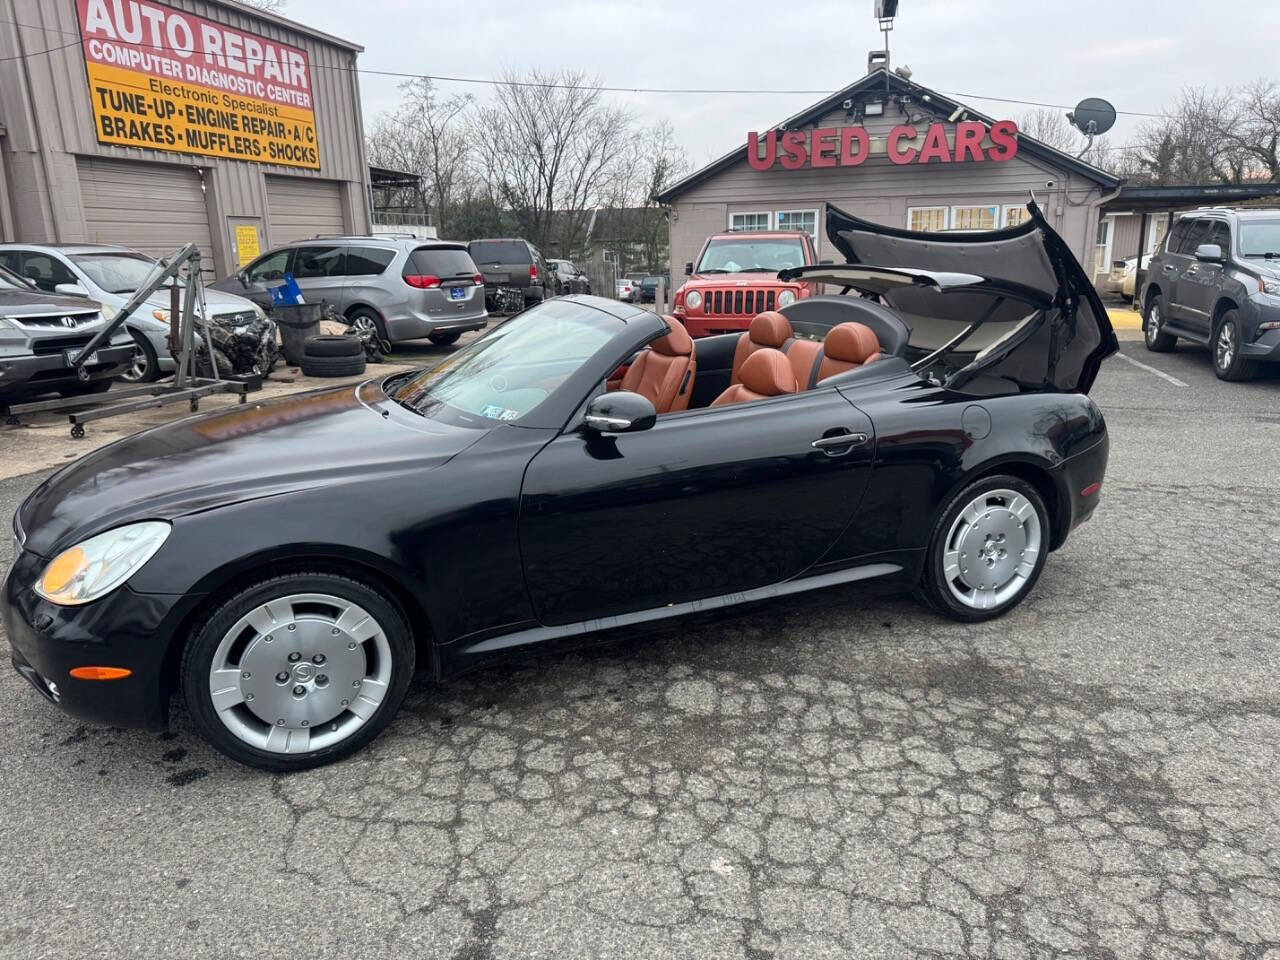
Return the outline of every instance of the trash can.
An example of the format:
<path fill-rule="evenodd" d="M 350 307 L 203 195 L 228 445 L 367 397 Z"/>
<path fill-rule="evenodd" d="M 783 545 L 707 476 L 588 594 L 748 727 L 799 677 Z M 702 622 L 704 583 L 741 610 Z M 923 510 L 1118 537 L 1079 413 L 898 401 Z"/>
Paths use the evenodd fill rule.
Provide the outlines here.
<path fill-rule="evenodd" d="M 309 303 L 290 305 L 274 304 L 271 316 L 277 323 L 281 332 L 282 349 L 287 364 L 298 367 L 302 362 L 305 339 L 319 333 L 320 304 Z"/>

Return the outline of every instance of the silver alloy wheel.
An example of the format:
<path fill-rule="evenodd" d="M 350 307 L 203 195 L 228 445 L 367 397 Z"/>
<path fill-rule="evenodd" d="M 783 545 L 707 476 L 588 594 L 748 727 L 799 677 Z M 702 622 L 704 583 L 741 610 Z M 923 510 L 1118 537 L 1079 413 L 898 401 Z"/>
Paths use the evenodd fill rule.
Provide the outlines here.
<path fill-rule="evenodd" d="M 372 717 L 385 698 L 391 680 L 392 660 L 390 645 L 382 627 L 366 610 L 349 600 L 326 594 L 295 594 L 266 601 L 240 618 L 225 634 L 214 653 L 209 676 L 209 693 L 219 719 L 235 737 L 261 750 L 285 754 L 309 752 L 333 746 L 349 737 Z"/>
<path fill-rule="evenodd" d="M 1033 504 L 1023 494 L 1007 489 L 998 489 L 981 493 L 963 509 L 952 524 L 945 541 L 943 560 L 943 577 L 953 597 L 964 605 L 977 610 L 987 610 L 1003 604 L 1015 597 L 1034 572 L 1040 557 L 1043 541 L 1039 516 Z"/>
<path fill-rule="evenodd" d="M 1224 320 L 1220 325 L 1215 349 L 1218 368 L 1223 371 L 1228 371 L 1235 357 L 1235 323 L 1230 320 Z"/>
<path fill-rule="evenodd" d="M 149 371 L 149 362 L 145 350 L 139 345 L 135 345 L 135 349 L 129 366 L 120 375 L 121 379 L 131 382 L 139 382 L 144 381 Z"/>
<path fill-rule="evenodd" d="M 365 332 L 369 333 L 375 337 L 379 336 L 377 325 L 373 318 L 365 314 L 361 314 L 352 319 L 350 323 L 351 328 L 356 331 Z"/>
<path fill-rule="evenodd" d="M 1154 344 L 1161 332 L 1160 328 L 1161 324 L 1160 309 L 1159 301 L 1157 300 L 1151 304 L 1148 314 L 1147 327 L 1145 335 L 1147 344 L 1149 345 Z"/>

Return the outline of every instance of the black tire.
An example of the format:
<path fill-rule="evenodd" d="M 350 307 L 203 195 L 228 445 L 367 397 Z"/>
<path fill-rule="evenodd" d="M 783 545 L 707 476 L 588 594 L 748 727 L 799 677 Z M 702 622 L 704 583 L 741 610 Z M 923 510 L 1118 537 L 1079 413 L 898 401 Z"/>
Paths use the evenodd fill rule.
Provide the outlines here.
<path fill-rule="evenodd" d="M 1150 297 L 1143 320 L 1144 341 L 1147 349 L 1153 352 L 1171 352 L 1177 344 L 1177 336 L 1163 331 L 1163 322 L 1164 316 L 1162 298 L 1158 292 Z"/>
<path fill-rule="evenodd" d="M 306 376 L 321 377 L 337 377 L 358 375 L 365 372 L 366 366 L 366 359 L 362 349 L 361 355 L 354 357 L 318 357 L 304 356 L 300 365 L 301 372 Z"/>
<path fill-rule="evenodd" d="M 347 311 L 346 316 L 349 323 L 354 327 L 371 323 L 379 340 L 384 342 L 389 340 L 383 319 L 376 311 L 365 307 L 356 307 Z"/>
<path fill-rule="evenodd" d="M 1026 481 L 1011 475 L 994 475 L 981 478 L 960 490 L 943 508 L 931 534 L 921 582 L 917 592 L 934 610 L 952 619 L 963 622 L 980 622 L 1003 615 L 1021 602 L 1037 582 L 1048 555 L 1051 532 L 1048 513 L 1040 494 Z M 1031 570 L 1012 594 L 986 609 L 978 609 L 963 602 L 954 594 L 945 572 L 945 556 L 955 545 L 948 542 L 954 526 L 966 509 L 984 494 L 1004 490 L 1020 495 L 1034 508 L 1038 525 L 1038 555 Z"/>
<path fill-rule="evenodd" d="M 1215 373 L 1219 379 L 1231 382 L 1247 381 L 1253 378 L 1257 369 L 1256 362 L 1246 360 L 1241 357 L 1240 348 L 1241 344 L 1239 312 L 1234 309 L 1229 309 L 1222 314 L 1214 325 L 1210 345 Z"/>
<path fill-rule="evenodd" d="M 69 398 L 102 394 L 109 391 L 113 382 L 111 378 L 105 378 L 95 381 L 66 386 L 58 389 L 58 393 L 65 398 Z"/>
<path fill-rule="evenodd" d="M 321 334 L 306 338 L 303 347 L 303 355 L 308 358 L 325 357 L 347 357 L 364 356 L 365 350 L 363 344 L 355 337 L 337 334 Z"/>
<path fill-rule="evenodd" d="M 432 343 L 438 346 L 446 346 L 451 345 L 457 342 L 461 335 L 461 331 L 450 331 L 430 334 L 427 339 Z"/>
<path fill-rule="evenodd" d="M 416 648 L 405 617 L 397 603 L 379 589 L 360 580 L 322 571 L 305 569 L 266 577 L 217 602 L 195 626 L 182 654 L 179 682 L 192 720 L 201 736 L 219 751 L 238 762 L 270 772 L 289 772 L 312 768 L 339 760 L 364 747 L 390 723 L 404 698 L 415 669 Z M 261 749 L 233 734 L 219 717 L 210 692 L 209 677 L 214 655 L 225 634 L 247 613 L 265 602 L 295 594 L 325 594 L 355 603 L 371 615 L 381 628 L 391 651 L 391 675 L 384 697 L 374 713 L 346 739 L 314 751 L 285 754 Z"/>
<path fill-rule="evenodd" d="M 136 343 L 137 352 L 133 364 L 122 373 L 119 378 L 124 382 L 131 383 L 150 383 L 159 379 L 160 373 L 157 353 L 148 338 L 133 330 L 128 330 Z M 138 375 L 133 375 L 136 369 Z"/>

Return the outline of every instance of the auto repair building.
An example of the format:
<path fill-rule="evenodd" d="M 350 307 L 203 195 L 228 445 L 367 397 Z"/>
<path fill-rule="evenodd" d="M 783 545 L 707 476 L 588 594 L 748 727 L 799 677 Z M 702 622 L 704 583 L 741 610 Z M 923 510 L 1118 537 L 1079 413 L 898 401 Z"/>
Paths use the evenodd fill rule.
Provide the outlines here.
<path fill-rule="evenodd" d="M 0 0 L 0 240 L 117 243 L 160 257 L 191 241 L 200 245 L 206 275 L 228 275 L 270 246 L 319 234 L 369 232 L 368 177 L 356 65 L 359 46 L 229 0 Z"/>
<path fill-rule="evenodd" d="M 865 219 L 912 230 L 982 230 L 1014 225 L 1027 216 L 1026 205 L 1032 192 L 1051 225 L 1063 236 L 1090 275 L 1104 276 L 1109 267 L 1099 243 L 1099 209 L 1119 189 L 1118 177 L 1019 133 L 1013 121 L 990 118 L 955 100 L 879 67 L 858 81 L 766 131 L 749 133 L 747 143 L 669 187 L 656 198 L 669 208 L 671 275 L 676 286 L 710 234 L 731 230 L 804 229 L 815 238 L 820 259 L 844 260 L 824 235 L 823 208 L 827 201 Z"/>

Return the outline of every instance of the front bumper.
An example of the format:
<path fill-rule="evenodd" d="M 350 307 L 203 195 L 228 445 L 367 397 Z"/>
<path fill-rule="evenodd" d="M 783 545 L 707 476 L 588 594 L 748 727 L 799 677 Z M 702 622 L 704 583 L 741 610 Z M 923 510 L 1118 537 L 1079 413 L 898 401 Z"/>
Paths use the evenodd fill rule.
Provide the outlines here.
<path fill-rule="evenodd" d="M 67 366 L 62 351 L 43 354 L 28 353 L 16 356 L 0 356 L 0 393 L 19 391 L 45 391 L 75 385 L 81 382 L 75 370 Z M 130 343 L 98 347 L 99 363 L 88 366 L 90 382 L 119 374 L 131 361 L 135 347 Z"/>
<path fill-rule="evenodd" d="M 160 730 L 167 726 L 169 690 L 166 684 L 166 655 L 175 629 L 192 607 L 190 599 L 178 596 L 135 593 L 126 585 L 97 601 L 78 607 L 61 607 L 44 601 L 29 588 L 43 570 L 45 559 L 29 552 L 19 553 L 0 589 L 0 620 L 10 643 L 13 666 L 43 697 L 72 715 L 93 723 Z M 68 672 L 75 666 L 112 666 L 130 668 L 133 674 L 121 680 L 93 681 L 76 679 Z"/>
<path fill-rule="evenodd" d="M 1254 341 L 1241 343 L 1240 348 L 1241 356 L 1248 359 L 1266 362 L 1280 362 L 1280 329 L 1273 329 L 1265 332 Z"/>

